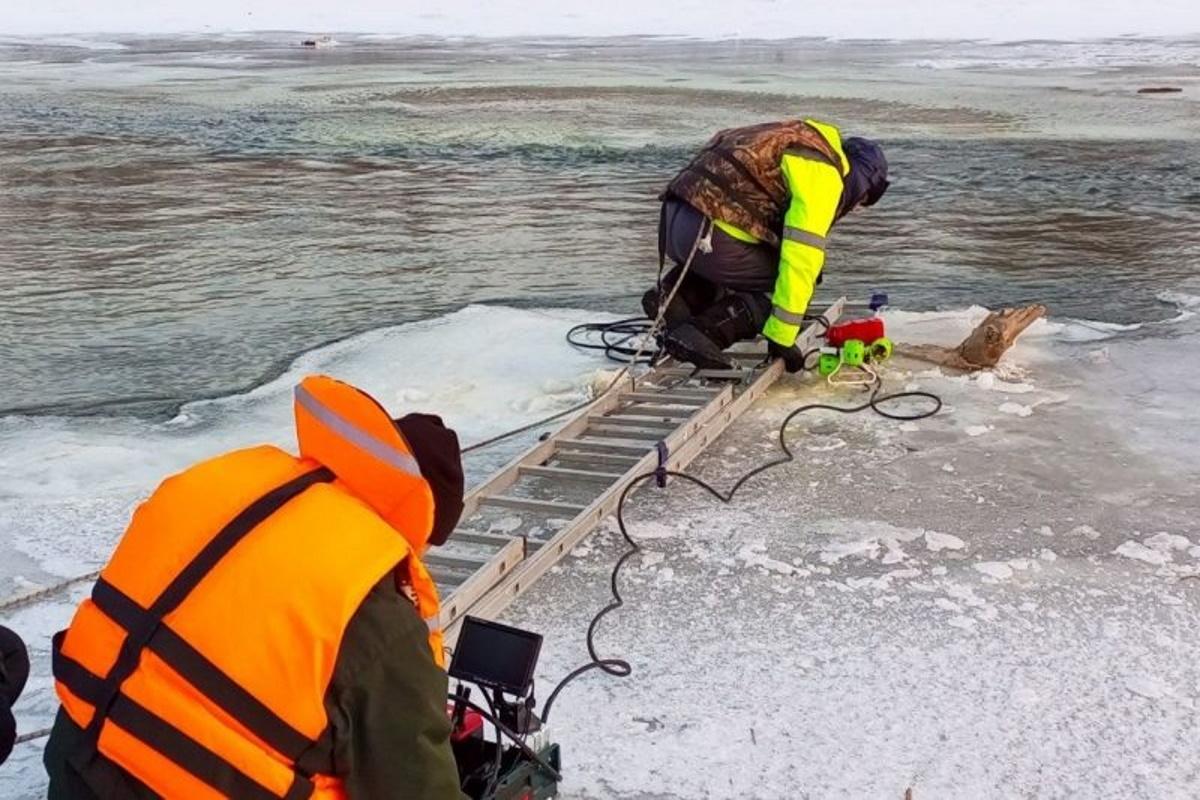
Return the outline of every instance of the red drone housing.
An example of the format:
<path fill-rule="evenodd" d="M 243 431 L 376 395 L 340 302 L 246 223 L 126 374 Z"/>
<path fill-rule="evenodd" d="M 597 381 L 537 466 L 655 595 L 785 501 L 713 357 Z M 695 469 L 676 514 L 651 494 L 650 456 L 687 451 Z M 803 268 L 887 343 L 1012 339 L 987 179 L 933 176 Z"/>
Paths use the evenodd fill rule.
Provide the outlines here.
<path fill-rule="evenodd" d="M 829 328 L 826 334 L 827 343 L 834 347 L 841 347 L 849 340 L 859 340 L 867 344 L 871 343 L 885 336 L 885 328 L 883 319 L 878 317 L 870 317 L 852 320 L 834 325 Z"/>

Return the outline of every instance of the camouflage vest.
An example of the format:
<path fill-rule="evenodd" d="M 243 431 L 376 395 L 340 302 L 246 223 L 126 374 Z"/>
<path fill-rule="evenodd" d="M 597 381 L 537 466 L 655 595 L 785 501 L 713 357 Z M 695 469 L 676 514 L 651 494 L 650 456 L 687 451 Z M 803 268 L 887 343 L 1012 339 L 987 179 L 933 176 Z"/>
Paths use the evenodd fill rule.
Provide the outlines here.
<path fill-rule="evenodd" d="M 790 195 L 780 168 L 783 155 L 790 151 L 839 166 L 839 156 L 818 130 L 801 120 L 790 120 L 722 130 L 715 135 L 666 187 L 663 197 L 675 197 L 688 203 L 710 218 L 727 222 L 774 246 L 778 246 Z"/>

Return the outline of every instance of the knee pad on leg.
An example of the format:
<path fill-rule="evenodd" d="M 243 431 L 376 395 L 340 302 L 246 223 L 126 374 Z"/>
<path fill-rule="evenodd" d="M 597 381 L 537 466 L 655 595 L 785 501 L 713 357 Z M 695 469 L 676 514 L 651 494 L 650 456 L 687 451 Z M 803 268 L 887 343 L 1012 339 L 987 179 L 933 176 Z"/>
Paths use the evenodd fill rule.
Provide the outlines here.
<path fill-rule="evenodd" d="M 751 320 L 757 334 L 766 323 L 772 312 L 773 305 L 769 297 L 763 294 L 748 292 L 742 292 L 735 295 L 745 306 L 746 312 Z"/>

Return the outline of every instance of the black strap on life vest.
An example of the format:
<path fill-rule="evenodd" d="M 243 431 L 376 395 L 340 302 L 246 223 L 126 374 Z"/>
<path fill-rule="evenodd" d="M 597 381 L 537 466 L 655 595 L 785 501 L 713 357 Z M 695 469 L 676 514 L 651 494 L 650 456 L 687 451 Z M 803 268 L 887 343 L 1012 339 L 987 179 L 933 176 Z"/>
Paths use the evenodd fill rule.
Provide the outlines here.
<path fill-rule="evenodd" d="M 119 691 L 122 685 L 138 667 L 143 649 L 150 649 L 213 703 L 293 762 L 314 743 L 241 687 L 167 625 L 163 618 L 176 609 L 212 570 L 244 538 L 280 508 L 313 485 L 334 480 L 334 473 L 323 466 L 289 481 L 255 500 L 219 531 L 179 573 L 147 610 L 102 578 L 94 586 L 91 599 L 104 614 L 128 632 L 114 665 L 105 677 L 97 676 L 60 651 L 65 631 L 53 638 L 53 675 L 73 693 L 95 707 L 78 760 L 84 763 L 97 755 L 99 736 L 106 718 L 200 780 L 228 796 L 256 800 L 278 800 L 278 796 L 199 743 Z M 309 778 L 297 770 L 285 800 L 300 800 L 311 796 L 315 788 Z"/>

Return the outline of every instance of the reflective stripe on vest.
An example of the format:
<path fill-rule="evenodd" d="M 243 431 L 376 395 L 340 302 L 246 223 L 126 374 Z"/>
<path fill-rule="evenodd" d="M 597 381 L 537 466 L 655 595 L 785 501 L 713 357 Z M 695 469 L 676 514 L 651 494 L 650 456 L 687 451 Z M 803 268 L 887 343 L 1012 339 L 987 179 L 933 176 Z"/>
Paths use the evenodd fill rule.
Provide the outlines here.
<path fill-rule="evenodd" d="M 421 472 L 416 460 L 412 456 L 385 443 L 355 425 L 324 405 L 301 385 L 297 385 L 294 391 L 294 399 L 300 406 L 337 435 L 380 460 L 415 477 L 421 477 Z"/>
<path fill-rule="evenodd" d="M 164 660 L 204 696 L 261 739 L 291 759 L 311 742 L 238 686 L 172 630 L 162 619 L 180 606 L 208 574 L 243 539 L 270 516 L 313 485 L 333 481 L 335 476 L 328 468 L 318 468 L 293 479 L 258 498 L 226 524 L 175 577 L 146 610 L 101 578 L 93 589 L 93 599 L 100 611 L 127 632 L 116 661 L 106 676 L 97 676 L 61 652 L 63 634 L 55 638 L 54 675 L 68 690 L 95 708 L 83 737 L 86 754 L 97 752 L 102 729 L 108 720 L 197 779 L 230 796 L 265 800 L 279 797 L 221 757 L 122 693 L 121 686 L 138 669 L 144 649 L 149 649 Z M 312 796 L 314 784 L 298 771 L 284 797 L 290 800 Z"/>
<path fill-rule="evenodd" d="M 326 376 L 306 377 L 296 390 L 294 404 L 297 437 L 301 458 L 314 460 L 337 473 L 339 485 L 368 505 L 406 540 L 414 551 L 421 552 L 426 545 L 433 523 L 433 500 L 430 487 L 421 474 L 412 450 L 384 408 L 373 398 L 354 387 Z"/>

